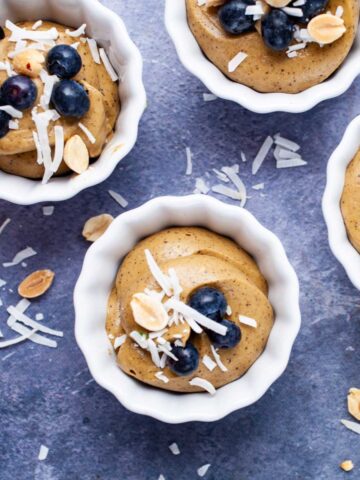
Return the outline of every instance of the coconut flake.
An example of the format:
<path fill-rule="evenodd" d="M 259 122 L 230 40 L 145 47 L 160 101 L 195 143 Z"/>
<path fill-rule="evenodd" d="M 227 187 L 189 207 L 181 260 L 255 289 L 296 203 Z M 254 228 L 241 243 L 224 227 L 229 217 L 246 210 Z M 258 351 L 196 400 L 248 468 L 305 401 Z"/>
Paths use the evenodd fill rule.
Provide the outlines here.
<path fill-rule="evenodd" d="M 200 178 L 196 178 L 195 183 L 195 188 L 194 193 L 206 194 L 208 193 L 210 189 L 209 187 L 204 180 L 205 179 L 198 177 Z"/>
<path fill-rule="evenodd" d="M 287 15 L 297 17 L 302 17 L 303 15 L 303 11 L 301 8 L 285 7 L 281 9 L 287 14 Z"/>
<path fill-rule="evenodd" d="M 217 365 L 208 355 L 204 355 L 202 359 L 202 362 L 209 371 L 213 371 L 217 366 Z"/>
<path fill-rule="evenodd" d="M 203 330 L 197 323 L 197 322 L 190 317 L 185 316 L 185 319 L 188 324 L 193 331 L 198 334 L 202 333 L 203 331 Z"/>
<path fill-rule="evenodd" d="M 79 47 L 81 42 L 74 42 L 76 43 L 72 43 L 70 46 L 76 50 L 78 50 L 78 46 Z"/>
<path fill-rule="evenodd" d="M 64 128 L 61 126 L 55 126 L 54 128 L 55 140 L 55 147 L 54 158 L 51 167 L 51 171 L 55 173 L 58 169 L 59 168 L 63 158 L 64 150 Z"/>
<path fill-rule="evenodd" d="M 163 345 L 159 345 L 158 348 L 158 350 L 162 352 L 167 356 L 171 358 L 175 361 L 178 361 L 178 359 L 167 347 Z M 160 368 L 162 368 L 161 365 Z"/>
<path fill-rule="evenodd" d="M 44 315 L 42 313 L 38 313 L 35 315 L 35 319 L 38 321 L 40 321 L 44 319 Z"/>
<path fill-rule="evenodd" d="M 347 428 L 355 433 L 359 434 L 360 436 L 360 423 L 355 422 L 353 421 L 345 420 L 341 420 L 341 423 Z"/>
<path fill-rule="evenodd" d="M 239 319 L 240 323 L 244 324 L 253 328 L 257 328 L 257 321 L 254 319 L 243 315 L 239 315 Z"/>
<path fill-rule="evenodd" d="M 260 190 L 264 189 L 264 183 L 258 183 L 260 184 L 256 184 L 252 186 L 252 189 L 256 190 Z"/>
<path fill-rule="evenodd" d="M 255 175 L 258 171 L 259 170 L 273 145 L 274 141 L 270 136 L 268 136 L 263 143 L 258 152 L 253 162 L 252 167 L 252 174 Z"/>
<path fill-rule="evenodd" d="M 234 169 L 234 167 L 222 167 L 222 171 L 225 173 L 235 186 L 238 190 L 241 197 L 240 207 L 244 207 L 247 197 L 246 187 L 245 186 L 241 179 Z"/>
<path fill-rule="evenodd" d="M 213 101 L 219 98 L 215 95 L 211 93 L 203 93 L 203 100 L 206 102 Z"/>
<path fill-rule="evenodd" d="M 197 0 L 197 4 L 198 6 L 202 6 L 206 5 L 207 1 L 208 0 Z"/>
<path fill-rule="evenodd" d="M 336 10 L 335 15 L 340 18 L 343 16 L 344 10 L 343 6 L 339 5 Z"/>
<path fill-rule="evenodd" d="M 34 43 L 29 46 L 17 46 L 14 51 L 8 53 L 8 58 L 12 59 L 14 58 L 21 53 L 32 50 L 46 51 L 47 49 L 44 44 L 45 43 L 39 42 L 35 43 Z"/>
<path fill-rule="evenodd" d="M 288 53 L 295 51 L 303 49 L 306 47 L 306 43 L 304 42 L 289 46 L 287 53 L 290 52 Z"/>
<path fill-rule="evenodd" d="M 96 40 L 89 38 L 87 38 L 87 42 L 93 59 L 96 64 L 101 64 L 101 62 L 98 48 Z"/>
<path fill-rule="evenodd" d="M 7 348 L 7 347 L 15 345 L 24 341 L 30 338 L 36 331 L 35 329 L 33 330 L 29 330 L 29 332 L 23 335 L 10 340 L 0 342 L 0 348 Z"/>
<path fill-rule="evenodd" d="M 9 128 L 12 130 L 18 130 L 19 128 L 19 121 L 17 120 L 10 120 L 9 123 Z"/>
<path fill-rule="evenodd" d="M 132 331 L 129 335 L 141 348 L 146 349 L 147 349 L 148 343 L 146 339 L 137 331 Z"/>
<path fill-rule="evenodd" d="M 229 182 L 229 178 L 222 172 L 218 170 L 215 168 L 212 169 L 215 174 L 219 180 L 223 181 L 223 182 L 227 183 Z"/>
<path fill-rule="evenodd" d="M 56 83 L 60 81 L 58 77 L 55 75 L 50 75 L 43 69 L 40 73 L 40 77 L 44 85 L 44 89 L 40 99 L 40 103 L 41 107 L 45 110 L 47 110 L 49 106 L 52 94 L 53 89 Z"/>
<path fill-rule="evenodd" d="M 5 25 L 13 34 L 9 37 L 9 41 L 16 42 L 20 40 L 34 40 L 32 41 L 41 40 L 55 40 L 58 38 L 59 34 L 56 28 L 54 27 L 48 30 L 38 31 L 32 31 L 21 28 L 16 25 L 9 20 L 6 20 Z"/>
<path fill-rule="evenodd" d="M 153 340 L 149 338 L 147 342 L 147 345 L 153 362 L 159 369 L 160 367 L 160 358 L 157 346 Z"/>
<path fill-rule="evenodd" d="M 49 216 L 53 215 L 55 207 L 53 206 L 44 206 L 43 208 L 42 206 L 43 215 L 45 216 Z"/>
<path fill-rule="evenodd" d="M 294 7 L 300 7 L 306 4 L 306 0 L 296 0 L 293 4 Z"/>
<path fill-rule="evenodd" d="M 158 480 L 166 480 L 164 476 L 165 475 L 160 474 L 158 478 Z"/>
<path fill-rule="evenodd" d="M 63 332 L 52 329 L 33 320 L 13 306 L 9 306 L 6 311 L 18 321 L 38 331 L 54 336 L 63 337 Z"/>
<path fill-rule="evenodd" d="M 1 279 L 0 280 L 0 288 L 6 285 L 7 282 L 5 280 Z"/>
<path fill-rule="evenodd" d="M 96 139 L 94 135 L 91 132 L 83 123 L 79 122 L 78 126 L 85 134 L 90 142 L 90 143 L 94 144 L 96 143 Z"/>
<path fill-rule="evenodd" d="M 155 377 L 160 380 L 164 383 L 165 383 L 165 384 L 169 382 L 169 378 L 161 371 L 155 373 Z"/>
<path fill-rule="evenodd" d="M 165 303 L 165 307 L 175 310 L 182 314 L 186 318 L 190 318 L 200 325 L 221 335 L 225 335 L 227 331 L 227 328 L 203 315 L 201 313 L 182 302 L 173 298 L 171 298 Z"/>
<path fill-rule="evenodd" d="M 242 200 L 242 196 L 239 192 L 239 191 L 232 189 L 224 185 L 219 184 L 214 186 L 210 189 L 215 193 L 217 193 L 225 196 L 234 200 Z"/>
<path fill-rule="evenodd" d="M 123 196 L 116 192 L 112 190 L 109 190 L 108 192 L 111 197 L 123 208 L 125 208 L 128 206 L 128 202 Z"/>
<path fill-rule="evenodd" d="M 205 390 L 212 395 L 214 395 L 216 392 L 215 388 L 210 382 L 205 379 L 198 377 L 196 377 L 189 381 L 189 383 L 190 385 L 199 387 Z"/>
<path fill-rule="evenodd" d="M 41 444 L 39 453 L 38 458 L 39 461 L 43 461 L 46 460 L 47 456 L 48 456 L 49 448 L 44 445 L 42 445 Z"/>
<path fill-rule="evenodd" d="M 145 249 L 144 253 L 145 253 L 146 260 L 150 271 L 154 278 L 161 288 L 166 294 L 167 296 L 171 297 L 171 286 L 169 278 L 163 273 L 149 250 Z"/>
<path fill-rule="evenodd" d="M 265 13 L 262 6 L 261 2 L 256 2 L 256 4 L 247 6 L 245 10 L 245 15 L 252 16 L 260 16 L 260 17 Z"/>
<path fill-rule="evenodd" d="M 10 63 L 11 62 L 6 61 L 4 62 L 0 62 L 0 70 L 3 70 L 7 72 L 8 77 L 10 77 L 14 75 L 15 74 Z"/>
<path fill-rule="evenodd" d="M 15 256 L 11 262 L 7 262 L 3 263 L 3 267 L 7 268 L 10 267 L 18 265 L 26 259 L 31 257 L 37 254 L 37 252 L 30 247 L 26 247 L 26 248 L 18 252 Z"/>
<path fill-rule="evenodd" d="M 107 71 L 112 81 L 115 82 L 119 80 L 119 78 L 117 74 L 112 66 L 108 57 L 104 49 L 100 47 L 99 52 L 100 56 L 105 68 Z"/>
<path fill-rule="evenodd" d="M 286 53 L 289 59 L 290 58 L 294 58 L 298 56 L 298 55 L 297 51 L 287 51 Z"/>
<path fill-rule="evenodd" d="M 226 366 L 223 363 L 220 356 L 213 345 L 211 345 L 210 348 L 216 363 L 222 372 L 227 372 L 228 370 Z"/>
<path fill-rule="evenodd" d="M 179 448 L 177 444 L 177 442 L 176 444 L 175 442 L 170 445 L 169 444 L 169 449 L 173 455 L 179 455 L 181 453 Z"/>
<path fill-rule="evenodd" d="M 301 159 L 295 158 L 291 159 L 285 160 L 278 160 L 276 166 L 278 169 L 285 168 L 291 168 L 296 167 L 303 166 L 307 165 L 307 162 Z"/>
<path fill-rule="evenodd" d="M 204 477 L 211 466 L 211 464 L 206 464 L 197 469 L 197 473 L 199 477 Z"/>
<path fill-rule="evenodd" d="M 10 217 L 9 219 L 8 217 L 0 226 L 0 235 L 1 235 L 7 226 L 11 221 Z"/>
<path fill-rule="evenodd" d="M 281 136 L 279 135 L 281 134 L 277 134 L 274 136 L 274 140 L 275 144 L 280 146 L 288 150 L 290 150 L 294 152 L 298 151 L 300 149 L 300 145 L 288 139 Z"/>
<path fill-rule="evenodd" d="M 0 109 L 1 110 L 5 111 L 7 114 L 14 118 L 20 119 L 23 118 L 23 113 L 20 111 L 9 105 L 4 105 L 6 106 L 1 106 Z"/>
<path fill-rule="evenodd" d="M 32 30 L 36 30 L 43 25 L 43 21 L 41 20 L 39 20 L 35 22 L 32 26 Z"/>
<path fill-rule="evenodd" d="M 125 334 L 119 337 L 115 338 L 114 343 L 114 349 L 116 350 L 122 346 L 125 342 L 127 338 L 127 335 Z"/>
<path fill-rule="evenodd" d="M 185 174 L 187 175 L 191 175 L 192 173 L 193 168 L 192 161 L 192 155 L 191 151 L 189 147 L 186 147 L 186 155 L 187 163 L 186 170 Z"/>
<path fill-rule="evenodd" d="M 68 29 L 66 29 L 66 34 L 72 37 L 80 37 L 80 36 L 85 34 L 86 26 L 86 24 L 82 24 L 78 29 L 71 31 Z"/>
<path fill-rule="evenodd" d="M 231 73 L 235 71 L 239 66 L 247 57 L 248 56 L 247 54 L 243 52 L 240 52 L 236 55 L 229 61 L 228 66 L 228 71 Z"/>

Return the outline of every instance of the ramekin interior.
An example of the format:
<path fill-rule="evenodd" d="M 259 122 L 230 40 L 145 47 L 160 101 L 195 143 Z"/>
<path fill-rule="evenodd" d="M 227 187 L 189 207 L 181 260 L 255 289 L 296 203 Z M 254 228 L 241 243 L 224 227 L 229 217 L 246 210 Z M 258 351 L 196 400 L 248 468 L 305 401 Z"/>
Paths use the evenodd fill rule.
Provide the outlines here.
<path fill-rule="evenodd" d="M 87 33 L 98 41 L 99 45 L 104 47 L 121 79 L 119 83 L 119 92 L 121 100 L 121 111 L 118 119 L 114 136 L 105 148 L 98 160 L 84 173 L 80 175 L 69 175 L 51 179 L 46 185 L 42 185 L 41 181 L 27 179 L 0 171 L 0 198 L 19 204 L 31 204 L 44 201 L 60 201 L 70 198 L 86 188 L 100 183 L 109 177 L 120 160 L 125 157 L 134 145 L 137 137 L 138 124 L 145 107 L 146 97 L 142 79 L 142 58 L 137 48 L 131 40 L 123 22 L 116 14 L 102 5 L 96 0 L 34 0 L 27 2 L 20 0 L 7 0 L 1 3 L 0 20 L 2 25 L 7 18 L 15 22 L 25 20 L 49 19 L 73 27 L 79 26 L 83 23 L 87 23 Z"/>
<path fill-rule="evenodd" d="M 360 290 L 360 254 L 352 245 L 349 240 L 341 210 L 341 198 L 344 186 L 346 170 L 349 164 L 356 154 L 360 146 L 360 115 L 349 124 L 341 141 L 329 160 L 327 168 L 327 180 L 322 203 L 323 212 L 328 231 L 329 242 L 331 250 L 340 263 L 342 264 L 354 286 Z"/>
<path fill-rule="evenodd" d="M 299 295 L 297 278 L 277 237 L 259 224 L 249 212 L 238 207 L 230 206 L 212 198 L 198 195 L 183 197 L 163 197 L 155 199 L 132 211 L 120 215 L 101 238 L 91 246 L 85 258 L 83 268 L 75 290 L 75 300 L 76 322 L 75 327 L 76 339 L 87 361 L 90 371 L 97 382 L 112 393 L 129 410 L 150 416 L 169 423 L 180 423 L 190 421 L 215 421 L 234 411 L 251 404 L 261 397 L 286 368 L 293 343 L 300 327 Z M 275 311 L 276 319 L 265 351 L 242 378 L 218 390 L 214 398 L 207 394 L 177 394 L 149 387 L 129 377 L 117 367 L 112 348 L 105 331 L 105 321 L 108 296 L 122 259 L 140 239 L 167 227 L 174 226 L 201 226 L 232 238 L 253 256 L 269 283 L 269 297 Z M 93 274 L 101 271 L 101 275 Z"/>
<path fill-rule="evenodd" d="M 353 47 L 347 57 L 339 68 L 329 79 L 298 94 L 274 93 L 260 93 L 246 86 L 232 81 L 228 78 L 211 62 L 204 55 L 190 29 L 187 20 L 185 0 L 166 0 L 165 9 L 165 23 L 169 34 L 175 46 L 180 60 L 186 69 L 202 81 L 207 88 L 218 97 L 236 102 L 247 109 L 256 113 L 267 113 L 278 112 L 301 113 L 309 110 L 324 100 L 339 96 L 347 90 L 360 72 L 360 64 L 358 60 L 360 49 L 360 35 L 358 31 Z"/>

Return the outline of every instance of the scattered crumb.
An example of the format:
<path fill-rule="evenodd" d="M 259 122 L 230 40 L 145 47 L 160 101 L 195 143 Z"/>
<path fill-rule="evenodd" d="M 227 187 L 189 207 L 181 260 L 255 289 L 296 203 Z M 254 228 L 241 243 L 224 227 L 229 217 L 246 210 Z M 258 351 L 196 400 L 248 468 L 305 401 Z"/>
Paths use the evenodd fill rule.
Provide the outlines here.
<path fill-rule="evenodd" d="M 350 388 L 347 398 L 348 408 L 349 413 L 355 418 L 360 421 L 360 389 L 354 388 Z"/>

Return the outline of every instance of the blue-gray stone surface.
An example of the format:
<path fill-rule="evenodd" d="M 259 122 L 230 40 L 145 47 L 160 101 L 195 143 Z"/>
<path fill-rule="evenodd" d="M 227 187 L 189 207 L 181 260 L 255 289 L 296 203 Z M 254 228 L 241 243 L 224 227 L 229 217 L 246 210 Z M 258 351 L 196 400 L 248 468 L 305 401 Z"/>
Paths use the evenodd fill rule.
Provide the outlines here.
<path fill-rule="evenodd" d="M 44 312 L 47 324 L 66 332 L 57 349 L 51 350 L 29 342 L 0 352 L 0 480 L 156 480 L 161 472 L 167 480 L 197 479 L 196 469 L 207 462 L 213 464 L 205 478 L 209 480 L 332 480 L 344 478 L 360 479 L 360 437 L 340 425 L 340 418 L 347 418 L 346 396 L 349 386 L 360 386 L 360 352 L 359 294 L 350 283 L 343 269 L 330 252 L 321 207 L 327 160 L 340 139 L 347 124 L 360 112 L 360 79 L 341 97 L 324 103 L 307 113 L 298 115 L 278 114 L 262 116 L 248 112 L 236 104 L 221 100 L 203 102 L 204 86 L 183 68 L 163 24 L 163 1 L 105 0 L 105 4 L 123 17 L 144 58 L 144 80 L 148 95 L 148 106 L 141 123 L 137 145 L 106 182 L 56 206 L 53 217 L 43 217 L 41 204 L 23 208 L 0 200 L 0 225 L 8 216 L 13 220 L 0 237 L 0 264 L 11 259 L 16 252 L 30 244 L 39 254 L 27 261 L 27 267 L 0 268 L 0 276 L 9 283 L 0 292 L 5 307 L 19 301 L 16 288 L 22 276 L 38 268 L 51 268 L 57 273 L 53 289 L 30 307 L 29 314 Z M 278 171 L 270 156 L 255 178 L 251 174 L 251 162 L 241 165 L 241 175 L 251 193 L 246 207 L 266 226 L 279 236 L 299 276 L 303 323 L 287 370 L 259 402 L 218 422 L 207 424 L 196 423 L 173 426 L 128 412 L 106 391 L 93 382 L 74 338 L 74 317 L 72 294 L 88 244 L 81 237 L 82 225 L 90 216 L 105 212 L 117 215 L 123 212 L 107 193 L 110 188 L 124 195 L 131 209 L 158 195 L 192 193 L 195 179 L 215 167 L 238 162 L 241 149 L 252 160 L 265 137 L 278 131 L 301 144 L 308 166 Z M 192 178 L 184 175 L 186 145 L 193 151 L 194 171 Z M 355 463 L 355 470 L 348 475 L 339 469 L 339 463 L 348 457 Z M 0 328 L 8 338 L 12 335 L 6 327 L 6 309 L 0 306 Z M 41 443 L 50 448 L 47 460 L 40 463 L 37 458 Z M 172 441 L 178 442 L 182 455 L 174 457 L 167 448 Z M 265 182 L 264 197 L 250 186 Z"/>

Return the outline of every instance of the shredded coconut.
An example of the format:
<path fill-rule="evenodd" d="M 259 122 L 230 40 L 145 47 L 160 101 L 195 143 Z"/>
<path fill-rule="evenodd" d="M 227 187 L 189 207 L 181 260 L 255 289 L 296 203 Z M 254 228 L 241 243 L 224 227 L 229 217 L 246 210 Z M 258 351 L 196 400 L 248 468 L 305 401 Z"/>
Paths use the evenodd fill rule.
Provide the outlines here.
<path fill-rule="evenodd" d="M 189 147 L 186 147 L 186 157 L 187 161 L 186 172 L 185 174 L 187 175 L 191 175 L 192 173 L 193 168 L 192 161 L 192 155 L 191 151 Z"/>
<path fill-rule="evenodd" d="M 35 30 L 42 26 L 43 22 L 42 20 L 39 20 L 35 22 L 32 26 L 32 30 Z"/>
<path fill-rule="evenodd" d="M 45 216 L 49 216 L 53 215 L 55 207 L 53 206 L 44 206 L 42 207 L 43 215 Z"/>
<path fill-rule="evenodd" d="M 199 477 L 204 477 L 211 466 L 211 464 L 206 464 L 197 469 L 197 473 Z"/>
<path fill-rule="evenodd" d="M 255 175 L 258 171 L 262 165 L 270 150 L 271 149 L 274 142 L 272 138 L 268 136 L 260 148 L 253 162 L 252 167 L 252 174 Z"/>
<path fill-rule="evenodd" d="M 26 259 L 31 257 L 37 254 L 37 252 L 30 247 L 26 247 L 26 248 L 18 252 L 12 260 L 11 262 L 7 262 L 3 263 L 3 267 L 7 268 L 10 267 L 18 265 Z"/>
<path fill-rule="evenodd" d="M 208 355 L 204 355 L 203 359 L 202 357 L 202 362 L 209 371 L 213 371 L 217 366 L 216 362 L 213 361 Z"/>
<path fill-rule="evenodd" d="M 39 461 L 43 461 L 46 460 L 47 456 L 48 456 L 49 448 L 44 445 L 41 445 L 39 453 L 38 458 Z"/>
<path fill-rule="evenodd" d="M 360 436 L 360 423 L 352 421 L 346 420 L 341 420 L 341 423 L 347 428 L 355 433 L 359 434 Z"/>
<path fill-rule="evenodd" d="M 247 54 L 243 52 L 239 52 L 239 53 L 229 61 L 228 66 L 228 71 L 231 73 L 235 71 L 239 66 L 247 57 L 248 56 Z"/>
<path fill-rule="evenodd" d="M 12 33 L 8 41 L 15 42 L 22 40 L 34 40 L 32 41 L 41 40 L 56 40 L 59 35 L 57 29 L 54 27 L 48 30 L 39 31 L 29 30 L 24 29 L 17 26 L 12 22 L 10 20 L 6 20 L 5 25 Z"/>
<path fill-rule="evenodd" d="M 108 57 L 104 49 L 100 47 L 99 51 L 100 57 L 112 81 L 115 82 L 119 80 L 119 78 L 117 74 L 112 66 Z"/>
<path fill-rule="evenodd" d="M 155 372 L 155 377 L 160 380 L 164 383 L 165 383 L 165 384 L 169 382 L 169 380 L 167 376 L 161 371 L 160 371 L 156 373 Z"/>
<path fill-rule="evenodd" d="M 123 208 L 125 208 L 128 206 L 128 202 L 123 196 L 116 192 L 112 190 L 109 190 L 108 192 L 111 197 Z"/>
<path fill-rule="evenodd" d="M 4 105 L 6 106 L 1 106 L 0 109 L 1 110 L 5 111 L 7 114 L 14 118 L 20 119 L 23 118 L 23 113 L 20 111 L 9 105 Z"/>
<path fill-rule="evenodd" d="M 66 34 L 72 37 L 80 37 L 80 36 L 85 34 L 86 26 L 86 24 L 82 24 L 78 29 L 71 31 L 68 29 L 66 29 Z"/>
<path fill-rule="evenodd" d="M 169 449 L 173 455 L 179 455 L 181 453 L 179 448 L 177 444 L 177 442 L 176 444 L 175 442 L 170 445 L 169 444 Z"/>
<path fill-rule="evenodd" d="M 88 139 L 89 139 L 90 143 L 94 144 L 96 143 L 96 139 L 94 135 L 91 132 L 83 123 L 79 122 L 78 127 L 84 132 Z"/>
<path fill-rule="evenodd" d="M 189 385 L 196 386 L 205 390 L 212 395 L 214 395 L 216 392 L 215 387 L 208 381 L 204 379 L 199 377 L 196 377 L 189 381 Z"/>
<path fill-rule="evenodd" d="M 240 323 L 247 325 L 254 328 L 257 328 L 257 321 L 254 319 L 243 315 L 239 315 L 239 319 Z"/>
<path fill-rule="evenodd" d="M 118 337 L 114 340 L 114 348 L 115 350 L 122 346 L 125 342 L 127 338 L 127 335 L 125 334 Z"/>
<path fill-rule="evenodd" d="M 222 361 L 220 356 L 213 345 L 211 345 L 211 351 L 214 357 L 215 361 L 217 365 L 220 369 L 221 371 L 226 372 L 228 371 L 227 367 L 224 365 Z"/>
<path fill-rule="evenodd" d="M 218 97 L 215 95 L 211 93 L 203 93 L 203 100 L 206 102 L 213 101 L 217 99 Z"/>
<path fill-rule="evenodd" d="M 87 42 L 93 59 L 96 64 L 101 64 L 101 61 L 97 44 L 96 40 L 89 38 L 87 38 Z"/>
<path fill-rule="evenodd" d="M 9 219 L 8 217 L 0 226 L 0 235 L 1 235 L 7 226 L 11 221 L 10 217 Z"/>

